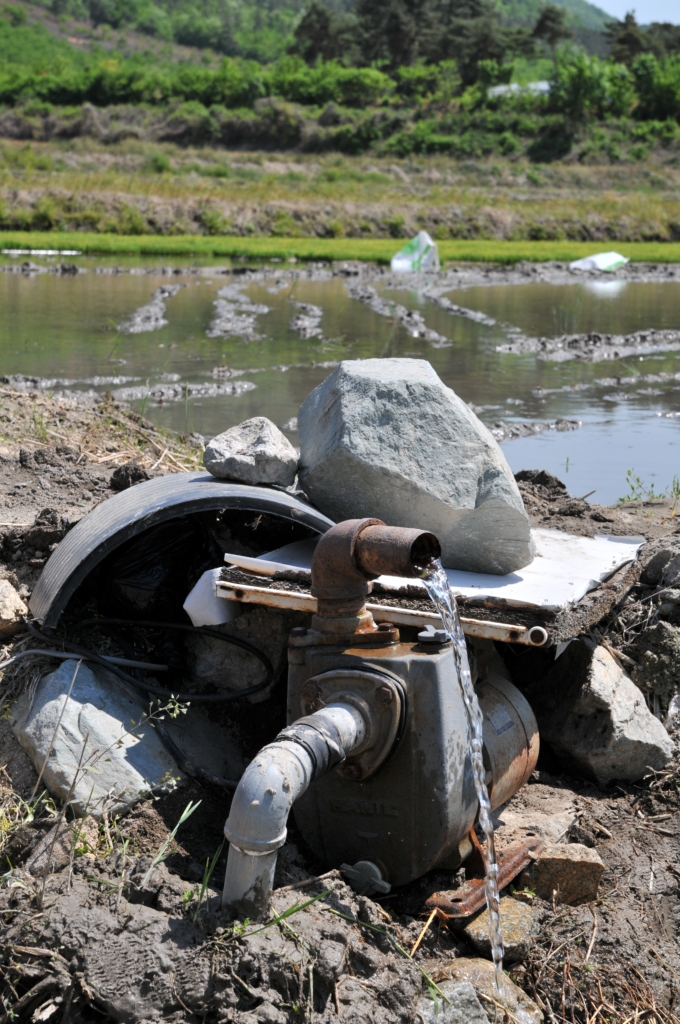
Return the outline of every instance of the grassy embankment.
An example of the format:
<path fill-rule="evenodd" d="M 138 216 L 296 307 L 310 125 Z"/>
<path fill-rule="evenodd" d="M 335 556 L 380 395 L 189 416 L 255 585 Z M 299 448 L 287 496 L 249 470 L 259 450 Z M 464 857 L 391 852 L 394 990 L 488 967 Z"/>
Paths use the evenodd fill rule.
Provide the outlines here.
<path fill-rule="evenodd" d="M 17 250 L 74 250 L 86 254 L 99 255 L 224 257 L 230 259 L 363 260 L 387 264 L 400 243 L 387 239 L 245 238 L 234 236 L 172 236 L 108 235 L 80 232 L 0 232 L 0 249 Z M 478 240 L 439 242 L 440 259 L 445 262 L 476 261 L 512 264 L 519 261 L 571 261 L 601 250 L 602 245 L 579 242 Z M 680 243 L 617 243 L 616 249 L 634 262 L 680 262 Z"/>
<path fill-rule="evenodd" d="M 0 147 L 0 232 L 8 244 L 24 232 L 76 234 L 58 247 L 140 252 L 143 236 L 165 236 L 143 244 L 147 251 L 240 254 L 346 258 L 364 252 L 371 258 L 388 257 L 402 240 L 425 228 L 441 245 L 445 258 L 455 258 L 459 252 L 497 252 L 496 241 L 510 243 L 528 253 L 527 243 L 553 243 L 544 252 L 580 255 L 579 243 L 591 243 L 599 249 L 642 243 L 670 243 L 680 240 L 680 165 L 659 159 L 624 165 L 590 165 L 562 162 L 537 167 L 524 160 L 496 158 L 463 161 L 439 155 L 406 158 L 243 151 L 146 143 L 132 139 L 108 145 L 82 138 L 48 143 L 1 142 Z M 667 258 L 671 254 L 661 245 L 653 258 Z M 140 236 L 129 243 L 105 236 Z M 190 244 L 178 239 L 182 236 L 197 236 Z M 24 240 L 18 247 L 32 247 Z"/>

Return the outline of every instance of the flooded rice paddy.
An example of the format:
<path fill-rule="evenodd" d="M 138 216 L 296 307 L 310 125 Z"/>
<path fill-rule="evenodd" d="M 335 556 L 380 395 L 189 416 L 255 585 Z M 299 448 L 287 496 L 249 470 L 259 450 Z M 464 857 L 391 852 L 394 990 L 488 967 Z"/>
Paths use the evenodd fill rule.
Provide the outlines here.
<path fill-rule="evenodd" d="M 358 277 L 350 268 L 267 266 L 243 274 L 216 263 L 175 260 L 164 272 L 158 261 L 31 256 L 35 270 L 18 270 L 25 258 L 0 257 L 0 351 L 0 376 L 35 375 L 50 391 L 112 392 L 149 418 L 178 430 L 210 436 L 252 415 L 267 415 L 297 441 L 294 420 L 301 402 L 341 359 L 396 356 L 429 359 L 443 381 L 465 399 L 501 440 L 512 469 L 544 467 L 562 478 L 574 496 L 594 492 L 592 500 L 608 504 L 626 493 L 626 471 L 630 469 L 661 492 L 680 474 L 680 348 L 607 358 L 552 360 L 535 353 L 519 354 L 497 351 L 517 336 L 542 337 L 591 332 L 620 335 L 649 330 L 680 331 L 680 281 L 608 279 L 476 284 L 461 288 L 450 278 L 402 281 L 364 268 Z M 60 261 L 79 266 L 80 273 L 53 273 Z"/>

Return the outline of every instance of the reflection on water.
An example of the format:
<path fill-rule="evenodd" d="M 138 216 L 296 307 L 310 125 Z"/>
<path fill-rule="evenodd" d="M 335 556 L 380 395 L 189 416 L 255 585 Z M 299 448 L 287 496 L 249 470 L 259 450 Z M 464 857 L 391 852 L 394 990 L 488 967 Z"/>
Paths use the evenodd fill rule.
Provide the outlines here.
<path fill-rule="evenodd" d="M 658 489 L 667 486 L 680 466 L 674 445 L 680 425 L 680 357 L 675 353 L 596 364 L 556 363 L 498 353 L 495 347 L 507 340 L 506 326 L 511 324 L 532 335 L 551 335 L 571 330 L 627 333 L 644 327 L 673 328 L 680 326 L 680 284 L 595 281 L 564 285 L 534 283 L 517 286 L 474 287 L 449 293 L 453 301 L 496 318 L 498 326 L 487 326 L 455 316 L 409 291 L 377 288 L 380 294 L 422 314 L 426 325 L 451 344 L 414 337 L 403 324 L 350 297 L 343 276 L 316 280 L 280 275 L 244 284 L 244 278 L 203 260 L 200 273 L 95 273 L 95 268 L 114 261 L 78 259 L 89 272 L 75 276 L 0 274 L 0 372 L 81 381 L 71 387 L 103 391 L 168 382 L 199 384 L 203 392 L 218 381 L 246 382 L 253 386 L 240 395 L 205 395 L 160 403 L 149 397 L 132 403 L 147 416 L 175 429 L 212 435 L 248 417 L 265 414 L 281 427 L 293 418 L 306 395 L 327 376 L 333 363 L 345 358 L 404 356 L 428 359 L 443 380 L 473 406 L 484 421 L 552 421 L 561 417 L 584 420 L 584 429 L 568 434 L 551 433 L 505 445 L 513 469 L 545 466 L 565 478 L 573 494 L 597 489 L 594 500 L 609 502 L 625 491 L 625 469 L 632 468 L 645 479 L 654 471 Z M 163 284 L 186 285 L 166 300 L 167 325 L 156 331 L 127 335 L 116 329 Z M 259 307 L 248 338 L 213 335 L 217 315 L 236 303 L 240 294 L 242 306 Z M 304 305 L 321 309 L 320 336 L 301 327 L 311 311 Z M 576 487 L 559 463 L 568 459 L 571 474 L 579 467 Z M 138 259 L 133 262 L 138 271 L 158 263 Z"/>
<path fill-rule="evenodd" d="M 471 287 L 446 293 L 453 302 L 484 312 L 501 322 L 514 325 L 530 336 L 552 336 L 564 333 L 596 332 L 614 334 L 627 334 L 644 329 L 680 329 L 680 282 L 639 282 L 620 280 L 587 280 L 582 282 L 558 285 L 541 282 L 533 282 L 521 285 L 496 285 L 488 287 Z"/>

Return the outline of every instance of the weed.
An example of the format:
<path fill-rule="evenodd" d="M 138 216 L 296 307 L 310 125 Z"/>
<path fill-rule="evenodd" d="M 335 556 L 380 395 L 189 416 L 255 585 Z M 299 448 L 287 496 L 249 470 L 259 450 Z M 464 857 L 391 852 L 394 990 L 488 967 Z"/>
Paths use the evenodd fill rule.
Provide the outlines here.
<path fill-rule="evenodd" d="M 673 477 L 673 484 L 662 492 L 657 492 L 653 483 L 648 488 L 640 477 L 631 468 L 626 471 L 626 481 L 628 488 L 628 493 L 618 499 L 619 503 L 623 503 L 641 500 L 661 500 L 669 496 L 677 498 L 680 487 L 680 482 L 677 477 Z"/>
<path fill-rule="evenodd" d="M 170 845 L 174 839 L 180 827 L 194 812 L 202 801 L 194 803 L 190 801 L 183 812 L 174 828 L 161 845 L 150 866 L 145 874 L 141 884 L 142 889 L 145 887 L 155 867 L 159 864 L 166 860 L 170 853 Z"/>
<path fill-rule="evenodd" d="M 193 918 L 196 921 L 205 897 L 210 880 L 224 848 L 224 841 L 223 839 L 211 861 L 207 859 L 197 906 Z"/>
<path fill-rule="evenodd" d="M 167 155 L 161 152 L 151 155 L 146 168 L 151 172 L 158 174 L 162 174 L 171 171 L 171 164 Z"/>

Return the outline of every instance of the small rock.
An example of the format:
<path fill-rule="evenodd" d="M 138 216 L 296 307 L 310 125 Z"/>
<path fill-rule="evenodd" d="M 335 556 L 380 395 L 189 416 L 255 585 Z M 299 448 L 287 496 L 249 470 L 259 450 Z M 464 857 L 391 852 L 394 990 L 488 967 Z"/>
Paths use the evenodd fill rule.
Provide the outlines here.
<path fill-rule="evenodd" d="M 83 816 L 87 813 L 99 818 L 105 800 L 109 799 L 109 813 L 125 811 L 154 790 L 172 787 L 179 776 L 177 766 L 146 717 L 145 704 L 133 700 L 119 688 L 104 669 L 98 668 L 96 673 L 85 664 L 80 664 L 68 700 L 67 695 L 78 664 L 77 660 L 68 660 L 40 680 L 32 700 L 24 693 L 13 708 L 12 726 L 15 735 L 37 769 L 41 769 L 47 757 L 42 779 L 52 795 L 62 800 L 70 799 L 75 815 Z"/>
<path fill-rule="evenodd" d="M 480 573 L 506 574 L 529 564 L 535 555 L 529 521 L 515 480 L 496 440 L 470 409 L 453 391 L 445 386 L 427 361 L 414 359 L 346 360 L 308 396 L 299 411 L 300 486 L 320 510 L 336 521 L 360 517 L 378 517 L 390 525 L 430 529 L 440 538 L 444 566 Z"/>
<path fill-rule="evenodd" d="M 26 615 L 28 610 L 25 604 L 15 589 L 7 579 L 0 579 L 0 638 L 6 638 L 20 631 L 23 626 L 22 616 Z"/>
<path fill-rule="evenodd" d="M 143 467 L 135 460 L 131 460 L 116 468 L 111 475 L 110 484 L 111 489 L 118 492 L 128 488 L 140 482 L 150 479 L 150 475 L 147 470 Z"/>
<path fill-rule="evenodd" d="M 650 768 L 657 770 L 665 766 L 676 748 L 662 724 L 649 710 L 641 691 L 605 649 L 586 639 L 579 639 L 570 644 L 545 677 L 528 687 L 525 694 L 531 705 L 537 720 L 541 739 L 547 741 L 567 769 L 603 784 L 615 779 L 635 781 L 647 774 Z"/>
<path fill-rule="evenodd" d="M 666 568 L 680 553 L 680 538 L 670 536 L 645 545 L 640 554 L 642 565 L 641 582 L 647 585 L 656 585 L 660 584 Z"/>
<path fill-rule="evenodd" d="M 418 1004 L 415 1019 L 423 1024 L 488 1024 L 489 1018 L 479 1001 L 472 985 L 467 982 L 460 982 L 444 981 L 438 985 L 449 1001 L 437 996 L 437 1006 L 432 995 L 423 995 Z"/>
<path fill-rule="evenodd" d="M 488 1020 L 494 1021 L 494 1012 L 499 1004 L 506 1009 L 513 1019 L 520 1024 L 542 1024 L 544 1017 L 538 1006 L 516 985 L 504 975 L 502 991 L 498 992 L 495 986 L 495 968 L 491 961 L 479 958 L 461 958 L 453 960 L 444 967 L 438 967 L 431 971 L 431 976 L 443 989 L 447 980 L 456 983 L 468 982 L 474 989 L 488 1014 Z"/>
<path fill-rule="evenodd" d="M 680 689 L 680 628 L 664 621 L 660 621 L 642 631 L 636 643 L 635 659 L 638 665 L 632 672 L 634 682 L 644 691 L 657 695 L 667 704 Z"/>
<path fill-rule="evenodd" d="M 291 443 L 279 429 L 267 417 L 253 417 L 213 438 L 206 447 L 203 460 L 206 469 L 216 477 L 256 485 L 272 485 L 289 486 L 294 482 L 298 465 L 298 455 Z"/>
<path fill-rule="evenodd" d="M 536 861 L 521 873 L 517 881 L 518 886 L 533 890 L 538 897 L 547 901 L 552 901 L 554 893 L 556 902 L 575 905 L 591 902 L 597 897 L 599 885 L 605 866 L 596 850 L 577 843 L 571 844 L 553 844 L 543 849 Z"/>
<path fill-rule="evenodd" d="M 510 897 L 505 897 L 500 900 L 499 908 L 504 950 L 504 960 L 510 963 L 521 961 L 527 956 L 540 932 L 540 926 L 536 916 L 531 907 Z M 464 929 L 465 935 L 481 954 L 491 957 L 491 948 L 489 934 L 489 919 L 488 910 L 484 909 L 473 918 Z"/>

